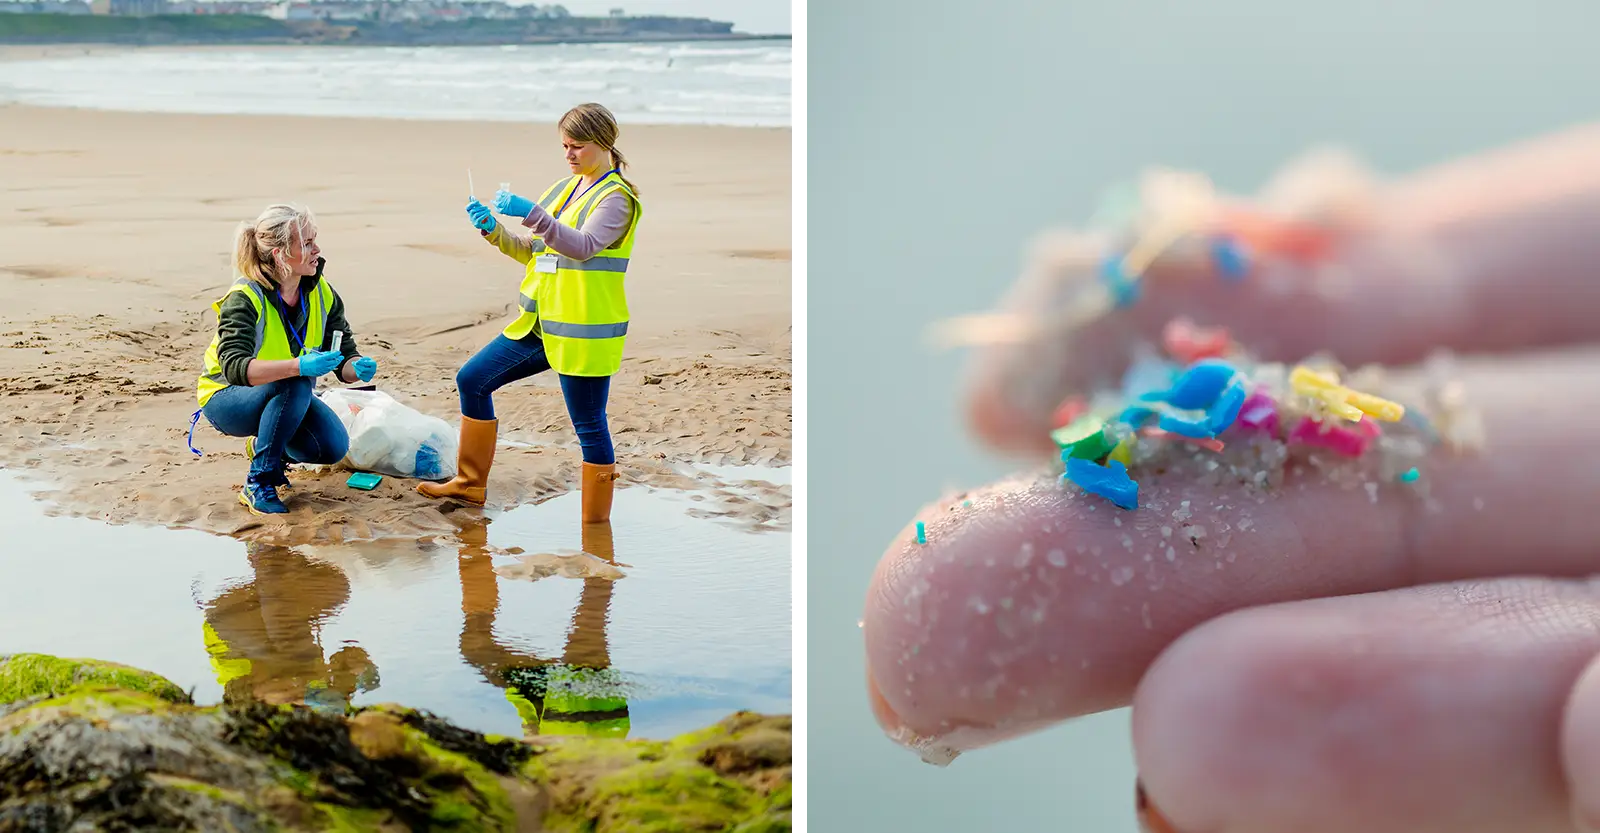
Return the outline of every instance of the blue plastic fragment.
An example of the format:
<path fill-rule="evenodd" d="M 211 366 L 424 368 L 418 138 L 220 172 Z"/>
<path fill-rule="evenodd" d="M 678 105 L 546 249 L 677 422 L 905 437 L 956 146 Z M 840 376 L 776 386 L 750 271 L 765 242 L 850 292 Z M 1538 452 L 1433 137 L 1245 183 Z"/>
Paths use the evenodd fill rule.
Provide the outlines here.
<path fill-rule="evenodd" d="M 1163 412 L 1158 424 L 1162 430 L 1188 437 L 1202 439 L 1216 437 L 1236 421 L 1247 396 L 1246 388 L 1236 376 L 1219 395 L 1205 405 L 1204 414 L 1192 415 L 1193 409 L 1188 412 L 1171 411 Z"/>
<path fill-rule="evenodd" d="M 1233 424 L 1237 418 L 1247 397 L 1246 390 L 1239 378 L 1235 377 L 1209 408 L 1207 422 L 1213 436 L 1221 433 Z"/>
<path fill-rule="evenodd" d="M 1170 412 L 1162 414 L 1158 424 L 1161 429 L 1171 433 L 1193 438 L 1198 438 L 1202 439 L 1214 437 L 1210 424 L 1209 416 L 1203 416 L 1196 418 L 1191 418 L 1177 413 Z"/>
<path fill-rule="evenodd" d="M 1222 235 L 1213 239 L 1211 247 L 1212 258 L 1221 276 L 1229 282 L 1236 282 L 1245 276 L 1249 268 L 1249 258 L 1243 246 L 1230 236 Z"/>
<path fill-rule="evenodd" d="M 1239 372 L 1232 365 L 1219 359 L 1203 359 L 1192 364 L 1160 398 L 1177 408 L 1189 410 L 1209 409 Z"/>
<path fill-rule="evenodd" d="M 1117 421 L 1128 425 L 1136 430 L 1141 427 L 1153 416 L 1157 413 L 1157 409 L 1135 405 L 1123 410 L 1117 417 Z"/>
<path fill-rule="evenodd" d="M 1150 354 L 1141 354 L 1135 358 L 1123 375 L 1121 382 L 1121 394 L 1126 401 L 1150 400 L 1149 394 L 1155 394 L 1155 399 L 1159 399 L 1176 381 L 1180 373 L 1180 367 L 1175 363 Z"/>
<path fill-rule="evenodd" d="M 1128 477 L 1125 466 L 1119 461 L 1109 460 L 1105 466 L 1079 458 L 1067 459 L 1065 477 L 1091 493 L 1107 498 L 1119 507 L 1130 510 L 1138 508 L 1137 498 L 1138 484 Z"/>
<path fill-rule="evenodd" d="M 1102 263 L 1101 276 L 1111 292 L 1116 306 L 1121 307 L 1131 306 L 1141 296 L 1141 282 L 1130 278 L 1123 270 L 1122 265 L 1123 255 L 1114 253 L 1107 256 Z"/>
<path fill-rule="evenodd" d="M 1420 471 L 1415 467 L 1413 467 L 1399 476 L 1399 481 L 1409 483 L 1418 480 L 1420 477 Z"/>
<path fill-rule="evenodd" d="M 916 522 L 916 538 L 918 544 L 926 544 L 925 524 L 921 521 Z"/>
<path fill-rule="evenodd" d="M 1402 422 L 1410 425 L 1423 434 L 1427 442 L 1431 445 L 1438 445 L 1441 441 L 1439 434 L 1429 419 L 1415 407 L 1407 406 L 1402 417 Z"/>

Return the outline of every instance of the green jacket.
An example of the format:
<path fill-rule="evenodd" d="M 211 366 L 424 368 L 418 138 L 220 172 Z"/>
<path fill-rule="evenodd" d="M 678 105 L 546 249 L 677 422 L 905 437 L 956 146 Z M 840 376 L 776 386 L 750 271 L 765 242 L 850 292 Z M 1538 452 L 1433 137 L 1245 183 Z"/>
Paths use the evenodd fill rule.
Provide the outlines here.
<path fill-rule="evenodd" d="M 232 293 L 223 303 L 219 311 L 218 330 L 220 337 L 218 356 L 225 380 L 231 385 L 248 386 L 247 371 L 249 364 L 255 357 L 255 339 L 256 310 L 243 293 Z M 342 299 L 335 290 L 332 304 L 328 312 L 323 343 L 315 347 L 320 350 L 330 350 L 333 331 L 344 332 L 340 352 L 345 358 L 335 372 L 341 375 L 350 361 L 360 356 L 346 317 Z M 300 279 L 301 299 L 305 299 L 322 279 L 326 258 L 319 258 L 317 273 Z M 289 313 L 299 316 L 289 322 L 303 332 L 308 305 L 303 301 Z"/>

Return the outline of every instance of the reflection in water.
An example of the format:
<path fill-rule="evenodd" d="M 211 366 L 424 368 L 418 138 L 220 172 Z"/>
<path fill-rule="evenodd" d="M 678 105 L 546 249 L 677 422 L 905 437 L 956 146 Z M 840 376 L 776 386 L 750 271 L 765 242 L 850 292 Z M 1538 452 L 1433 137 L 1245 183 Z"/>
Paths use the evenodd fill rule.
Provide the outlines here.
<path fill-rule="evenodd" d="M 328 657 L 321 638 L 322 625 L 335 616 L 350 599 L 350 583 L 343 570 L 326 562 L 311 560 L 293 548 L 251 543 L 246 547 L 253 578 L 228 588 L 205 606 L 204 640 L 226 702 L 254 699 L 276 704 L 301 703 L 322 711 L 343 713 L 356 693 L 376 690 L 379 672 L 365 650 L 351 641 Z M 500 606 L 498 580 L 487 541 L 487 519 L 471 519 L 458 531 L 462 613 L 464 620 L 459 643 L 460 654 L 489 682 L 502 690 L 520 718 L 526 735 L 552 734 L 625 737 L 630 729 L 628 705 L 620 676 L 612 670 L 607 632 L 614 579 L 586 576 L 560 657 L 548 657 L 504 645 L 494 633 Z M 582 550 L 615 569 L 614 539 L 610 522 L 585 524 L 582 534 Z"/>
<path fill-rule="evenodd" d="M 351 587 L 345 574 L 336 567 L 311 560 L 292 548 L 252 543 L 245 548 L 254 578 L 227 589 L 205 606 L 204 640 L 213 670 L 223 688 L 225 703 L 254 698 L 275 704 L 302 703 L 324 711 L 343 712 L 356 692 L 375 691 L 379 682 L 378 670 L 364 649 L 351 642 L 327 658 L 321 639 L 321 625 L 348 602 Z"/>
<path fill-rule="evenodd" d="M 630 729 L 628 705 L 620 679 L 612 672 L 607 631 L 614 580 L 606 577 L 585 577 L 561 657 L 545 657 L 506 646 L 495 637 L 494 628 L 499 608 L 498 579 L 487 543 L 487 521 L 469 521 L 458 534 L 461 545 L 459 563 L 464 621 L 459 648 L 464 659 L 480 670 L 484 679 L 505 691 L 507 700 L 516 708 L 527 736 L 559 734 L 625 738 Z M 614 567 L 616 563 L 612 527 L 608 521 L 583 525 L 582 550 Z"/>
<path fill-rule="evenodd" d="M 451 537 L 278 547 L 201 533 L 49 515 L 14 474 L 0 472 L 0 650 L 112 659 L 162 674 L 206 703 L 245 697 L 326 708 L 391 701 L 433 712 L 468 729 L 508 735 L 576 729 L 558 716 L 580 712 L 595 732 L 610 718 L 631 737 L 667 738 L 704 727 L 740 708 L 779 714 L 791 708 L 789 563 L 786 533 L 754 535 L 689 516 L 690 498 L 670 490 L 630 490 L 617 496 L 628 520 L 613 519 L 614 547 L 606 547 L 604 526 L 584 531 L 575 493 L 489 517 L 486 546 L 483 522 L 466 531 L 468 546 Z"/>

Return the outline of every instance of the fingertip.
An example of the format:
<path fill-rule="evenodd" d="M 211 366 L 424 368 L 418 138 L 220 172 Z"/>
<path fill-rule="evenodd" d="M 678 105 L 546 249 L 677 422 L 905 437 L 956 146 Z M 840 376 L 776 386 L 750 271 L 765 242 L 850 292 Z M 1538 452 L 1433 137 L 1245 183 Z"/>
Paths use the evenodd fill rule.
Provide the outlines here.
<path fill-rule="evenodd" d="M 968 430 L 979 440 L 993 450 L 1018 454 L 1050 451 L 1054 446 L 1048 435 L 1050 426 L 1023 408 L 1010 402 L 999 384 L 991 377 L 975 379 L 964 396 L 964 409 Z"/>
<path fill-rule="evenodd" d="M 903 724 L 893 708 L 883 696 L 874 676 L 870 661 L 865 669 L 865 680 L 869 702 L 869 706 L 875 719 L 883 731 L 890 736 L 898 735 L 903 729 Z"/>
<path fill-rule="evenodd" d="M 1135 789 L 1135 804 L 1136 816 L 1140 826 L 1141 833 L 1179 833 L 1176 829 L 1149 797 L 1145 789 L 1142 778 L 1136 778 Z"/>
<path fill-rule="evenodd" d="M 1137 661 L 1126 661 L 1124 641 L 1143 641 L 1150 632 L 1138 627 L 1144 590 L 1130 580 L 1134 567 L 1112 567 L 1110 545 L 1123 537 L 1111 515 L 1098 515 L 1088 499 L 1060 485 L 1059 475 L 1047 470 L 1024 472 L 968 493 L 952 495 L 922 509 L 885 550 L 872 578 L 861 628 L 874 686 L 900 735 L 894 739 L 929 759 L 996 745 L 1079 715 L 1121 705 L 1132 688 Z M 1137 631 L 1124 627 L 1130 616 Z"/>
<path fill-rule="evenodd" d="M 1600 831 L 1600 656 L 1589 663 L 1573 686 L 1564 712 L 1560 744 L 1567 784 L 1571 797 L 1573 822 L 1579 831 Z"/>
<path fill-rule="evenodd" d="M 1141 820 L 1153 817 L 1158 823 L 1147 825 L 1149 830 L 1166 832 L 1178 829 L 1170 819 L 1175 815 L 1186 820 L 1186 829 L 1219 829 L 1230 798 L 1224 784 L 1231 749 L 1238 739 L 1229 728 L 1237 725 L 1239 710 L 1248 711 L 1248 690 L 1237 683 L 1248 676 L 1229 653 L 1209 650 L 1210 634 L 1228 627 L 1227 616 L 1203 624 L 1175 640 L 1151 664 L 1132 697 L 1132 741 L 1142 790 L 1160 795 L 1165 814 L 1145 812 L 1141 805 Z M 1210 824 L 1196 827 L 1197 819 L 1206 819 Z M 1148 794 L 1140 797 L 1149 804 Z"/>

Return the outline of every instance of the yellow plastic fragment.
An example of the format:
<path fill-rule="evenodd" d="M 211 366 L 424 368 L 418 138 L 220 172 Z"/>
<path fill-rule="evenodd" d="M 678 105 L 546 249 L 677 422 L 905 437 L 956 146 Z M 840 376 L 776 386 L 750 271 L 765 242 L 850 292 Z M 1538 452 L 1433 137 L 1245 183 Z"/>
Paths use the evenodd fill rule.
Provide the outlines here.
<path fill-rule="evenodd" d="M 1135 441 L 1133 437 L 1127 437 L 1117 444 L 1115 448 L 1108 454 L 1108 460 L 1115 460 L 1120 462 L 1125 466 L 1132 466 L 1131 455 L 1131 451 L 1134 440 Z"/>
<path fill-rule="evenodd" d="M 1382 398 L 1350 389 L 1339 384 L 1338 378 L 1330 373 L 1320 373 L 1300 364 L 1295 367 L 1289 378 L 1289 383 L 1296 393 L 1319 401 L 1333 414 L 1356 423 L 1365 415 L 1384 421 L 1395 422 L 1403 418 L 1405 411 L 1404 406 Z"/>

